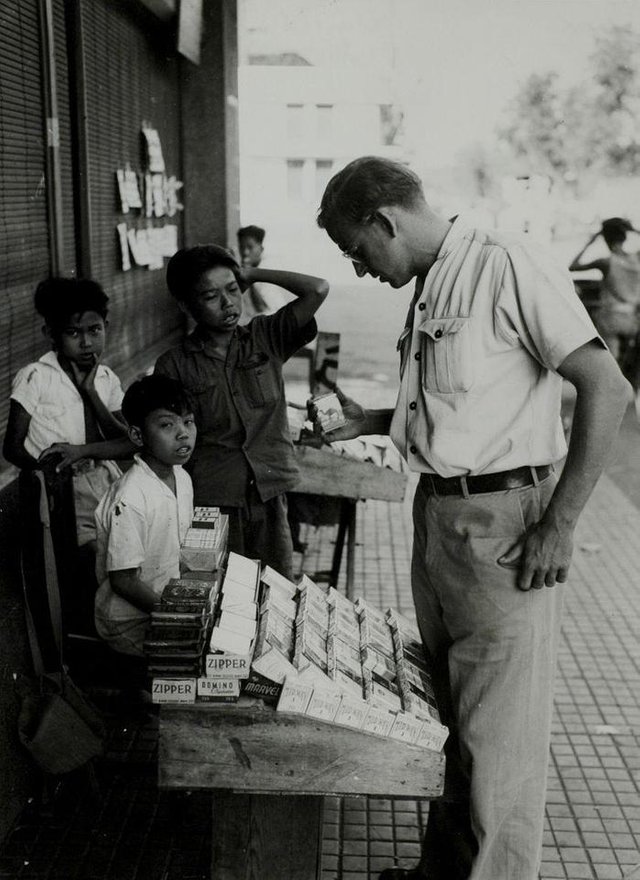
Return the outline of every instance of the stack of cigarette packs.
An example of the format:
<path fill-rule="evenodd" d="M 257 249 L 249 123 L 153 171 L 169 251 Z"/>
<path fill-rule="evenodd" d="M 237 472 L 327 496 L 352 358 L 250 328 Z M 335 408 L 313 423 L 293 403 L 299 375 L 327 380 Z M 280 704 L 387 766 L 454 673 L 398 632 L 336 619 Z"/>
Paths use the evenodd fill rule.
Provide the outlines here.
<path fill-rule="evenodd" d="M 428 668 L 417 628 L 411 621 L 391 609 L 383 613 L 359 599 L 354 604 L 333 588 L 325 590 L 304 576 L 297 586 L 266 567 L 262 576 L 262 592 L 251 678 L 244 689 L 266 699 L 277 697 L 277 711 L 301 714 L 323 721 L 439 751 L 446 740 L 449 731 L 440 722 Z"/>
<path fill-rule="evenodd" d="M 143 647 L 148 660 L 148 670 L 152 677 L 152 698 L 154 702 L 193 702 L 196 694 L 196 679 L 201 673 L 203 652 L 212 619 L 219 589 L 219 575 L 212 573 L 209 580 L 176 578 L 169 581 L 162 593 L 159 601 L 152 610 L 150 626 Z"/>
<path fill-rule="evenodd" d="M 191 525 L 187 531 L 181 545 L 181 565 L 184 570 L 200 573 L 204 571 L 210 572 L 217 571 L 223 564 L 226 552 L 228 531 L 228 516 L 220 513 L 219 509 L 215 507 L 196 507 Z"/>
<path fill-rule="evenodd" d="M 151 614 L 149 630 L 144 645 L 144 651 L 148 659 L 148 668 L 152 678 L 152 701 L 157 702 L 192 702 L 196 699 L 197 681 L 202 674 L 203 657 L 217 607 L 227 542 L 228 518 L 215 507 L 196 507 L 191 525 L 181 545 L 180 556 L 182 576 L 168 582 Z"/>
<path fill-rule="evenodd" d="M 208 642 L 208 649 L 204 657 L 204 674 L 199 677 L 197 683 L 197 700 L 210 702 L 234 702 L 239 698 L 242 682 L 249 677 L 251 660 L 255 645 L 258 611 L 258 592 L 260 576 L 260 562 L 230 552 L 214 623 Z"/>

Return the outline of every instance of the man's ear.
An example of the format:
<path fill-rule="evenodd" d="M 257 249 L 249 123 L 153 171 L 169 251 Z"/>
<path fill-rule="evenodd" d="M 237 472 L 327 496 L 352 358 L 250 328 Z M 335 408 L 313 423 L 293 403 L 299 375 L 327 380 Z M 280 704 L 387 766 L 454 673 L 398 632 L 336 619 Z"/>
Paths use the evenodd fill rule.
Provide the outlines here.
<path fill-rule="evenodd" d="M 398 226 L 396 212 L 393 206 L 382 206 L 375 211 L 371 216 L 371 220 L 378 223 L 385 232 L 388 235 L 393 238 L 398 234 Z"/>
<path fill-rule="evenodd" d="M 144 444 L 141 431 L 139 427 L 135 426 L 130 426 L 128 430 L 128 436 L 132 443 L 141 448 Z"/>

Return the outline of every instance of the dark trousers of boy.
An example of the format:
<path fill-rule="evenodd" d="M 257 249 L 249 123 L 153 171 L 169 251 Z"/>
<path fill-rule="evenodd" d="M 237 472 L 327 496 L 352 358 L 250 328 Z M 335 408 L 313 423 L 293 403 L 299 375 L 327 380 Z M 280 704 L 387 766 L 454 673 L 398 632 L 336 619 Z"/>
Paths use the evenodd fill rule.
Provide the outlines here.
<path fill-rule="evenodd" d="M 229 515 L 229 549 L 259 560 L 291 578 L 292 560 L 292 540 L 287 518 L 286 493 L 295 489 L 299 477 L 287 420 L 282 365 L 293 353 L 313 339 L 317 331 L 315 320 L 300 328 L 291 307 L 287 305 L 273 315 L 255 317 L 248 326 L 236 328 L 225 357 L 218 356 L 198 327 L 182 344 L 161 356 L 154 371 L 181 381 L 192 402 L 198 431 L 196 449 L 188 467 L 193 481 L 195 506 L 218 506 Z"/>

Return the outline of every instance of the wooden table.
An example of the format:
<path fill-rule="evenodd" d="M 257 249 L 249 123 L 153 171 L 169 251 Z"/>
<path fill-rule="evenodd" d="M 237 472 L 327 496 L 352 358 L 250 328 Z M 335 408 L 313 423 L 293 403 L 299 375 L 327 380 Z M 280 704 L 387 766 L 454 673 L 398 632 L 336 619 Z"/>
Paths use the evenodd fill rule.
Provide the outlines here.
<path fill-rule="evenodd" d="M 403 502 L 408 479 L 406 475 L 387 468 L 382 468 L 370 462 L 364 462 L 310 446 L 296 446 L 297 461 L 301 475 L 295 493 L 317 495 L 341 499 L 340 515 L 330 577 L 331 586 L 337 585 L 346 537 L 347 543 L 346 595 L 351 599 L 353 590 L 356 535 L 356 508 L 358 500 L 365 499 Z"/>
<path fill-rule="evenodd" d="M 224 705 L 162 705 L 160 713 L 159 755 L 159 787 L 174 789 L 209 789 L 214 790 L 212 880 L 316 880 L 320 875 L 320 849 L 323 796 L 374 796 L 390 798 L 426 799 L 441 795 L 444 777 L 444 755 L 435 752 L 294 715 L 280 713 L 258 701 Z"/>

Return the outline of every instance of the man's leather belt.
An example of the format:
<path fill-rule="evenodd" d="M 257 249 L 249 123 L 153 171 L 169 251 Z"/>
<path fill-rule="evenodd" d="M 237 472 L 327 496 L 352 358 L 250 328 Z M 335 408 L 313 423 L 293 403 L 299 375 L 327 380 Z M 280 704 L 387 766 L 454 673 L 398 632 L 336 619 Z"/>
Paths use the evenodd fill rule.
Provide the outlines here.
<path fill-rule="evenodd" d="M 524 466 L 512 470 L 487 474 L 445 478 L 435 474 L 422 474 L 420 479 L 423 488 L 430 494 L 445 495 L 465 495 L 495 492 L 535 485 L 544 480 L 555 470 L 552 464 L 534 467 Z"/>

